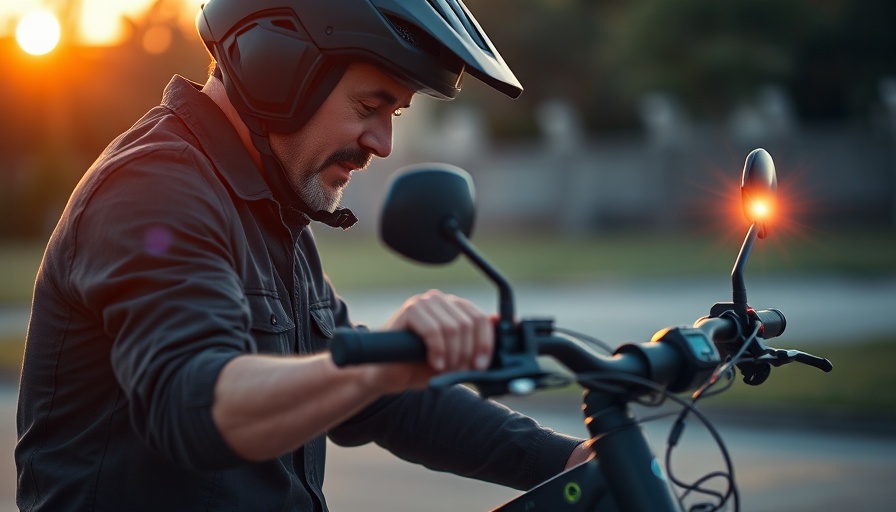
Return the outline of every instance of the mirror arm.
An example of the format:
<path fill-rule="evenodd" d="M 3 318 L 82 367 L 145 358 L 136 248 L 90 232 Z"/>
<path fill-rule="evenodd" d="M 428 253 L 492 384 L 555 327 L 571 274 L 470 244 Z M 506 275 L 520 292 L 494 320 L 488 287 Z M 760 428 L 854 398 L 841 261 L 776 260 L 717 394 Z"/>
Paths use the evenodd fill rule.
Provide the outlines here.
<path fill-rule="evenodd" d="M 731 274 L 733 295 L 732 300 L 737 307 L 737 311 L 738 315 L 746 315 L 747 301 L 747 295 L 744 277 L 744 269 L 753 245 L 761 228 L 760 223 L 753 223 L 748 231 L 738 255 Z"/>
<path fill-rule="evenodd" d="M 453 217 L 448 217 L 441 223 L 442 234 L 455 243 L 460 251 L 496 285 L 499 293 L 499 301 L 498 305 L 500 326 L 508 328 L 514 326 L 514 301 L 511 287 L 507 279 L 495 268 L 481 256 L 461 230 L 458 221 Z"/>

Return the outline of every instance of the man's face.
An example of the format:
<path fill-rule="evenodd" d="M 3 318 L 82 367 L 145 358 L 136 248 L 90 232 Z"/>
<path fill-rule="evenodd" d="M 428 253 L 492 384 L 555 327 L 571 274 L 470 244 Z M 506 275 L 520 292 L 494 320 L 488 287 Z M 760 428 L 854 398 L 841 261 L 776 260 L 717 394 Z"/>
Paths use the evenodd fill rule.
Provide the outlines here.
<path fill-rule="evenodd" d="M 409 105 L 414 92 L 371 65 L 357 63 L 349 66 L 341 80 L 306 125 L 292 134 L 270 134 L 271 147 L 275 155 L 283 164 L 291 184 L 311 209 L 332 211 L 339 205 L 344 187 L 348 184 L 352 170 L 365 169 L 374 155 L 384 158 L 392 152 L 392 118 Z"/>

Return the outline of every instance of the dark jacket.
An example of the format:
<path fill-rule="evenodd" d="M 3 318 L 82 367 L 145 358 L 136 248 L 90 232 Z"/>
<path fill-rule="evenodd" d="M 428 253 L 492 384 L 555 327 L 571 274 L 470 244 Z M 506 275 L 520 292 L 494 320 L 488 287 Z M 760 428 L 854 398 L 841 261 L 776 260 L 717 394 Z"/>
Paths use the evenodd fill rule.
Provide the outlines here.
<path fill-rule="evenodd" d="M 242 460 L 224 443 L 211 418 L 212 391 L 220 369 L 231 359 L 245 353 L 307 354 L 324 350 L 335 326 L 350 326 L 347 309 L 324 275 L 306 215 L 281 206 L 219 108 L 193 84 L 176 76 L 166 89 L 162 103 L 109 145 L 77 186 L 51 238 L 37 278 L 21 382 L 17 420 L 19 439 L 15 454 L 18 476 L 17 503 L 22 510 L 254 510 L 327 510 L 321 491 L 324 473 L 325 437 L 316 439 L 294 452 L 260 464 Z M 441 469 L 524 489 L 561 470 L 577 440 L 540 428 L 530 420 L 459 388 L 444 393 L 415 392 L 383 398 L 328 434 L 337 443 L 351 445 L 375 441 L 403 458 Z"/>

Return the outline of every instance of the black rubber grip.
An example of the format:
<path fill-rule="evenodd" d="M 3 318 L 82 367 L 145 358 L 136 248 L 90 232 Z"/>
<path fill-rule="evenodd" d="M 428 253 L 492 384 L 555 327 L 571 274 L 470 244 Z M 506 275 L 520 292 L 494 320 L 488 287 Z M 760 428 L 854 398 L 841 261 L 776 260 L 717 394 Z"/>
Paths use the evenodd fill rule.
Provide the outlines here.
<path fill-rule="evenodd" d="M 419 336 L 410 331 L 383 331 L 375 332 L 341 328 L 336 330 L 329 346 L 332 358 L 337 366 L 342 366 L 369 363 L 399 362 L 406 361 L 425 361 L 426 357 L 425 345 Z"/>
<path fill-rule="evenodd" d="M 762 325 L 762 329 L 759 334 L 761 338 L 768 339 L 776 337 L 782 334 L 786 327 L 786 320 L 782 312 L 776 309 L 773 308 L 764 310 L 756 310 L 754 313 Z"/>

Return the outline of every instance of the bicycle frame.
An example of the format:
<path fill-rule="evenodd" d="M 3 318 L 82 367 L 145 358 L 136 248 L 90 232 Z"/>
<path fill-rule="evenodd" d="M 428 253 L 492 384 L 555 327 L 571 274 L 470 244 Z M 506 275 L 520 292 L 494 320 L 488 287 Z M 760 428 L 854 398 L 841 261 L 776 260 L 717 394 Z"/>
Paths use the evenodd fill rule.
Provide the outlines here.
<path fill-rule="evenodd" d="M 528 512 L 542 510 L 555 510 L 559 503 L 568 504 L 564 509 L 575 512 L 603 512 L 632 511 L 679 512 L 683 510 L 675 498 L 665 474 L 648 444 L 642 429 L 633 415 L 627 402 L 603 394 L 589 393 L 585 401 L 585 413 L 596 456 L 586 463 L 562 473 L 498 508 L 493 512 Z M 612 467 L 613 471 L 605 474 L 601 467 Z"/>

